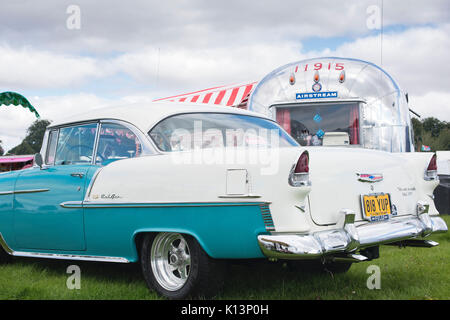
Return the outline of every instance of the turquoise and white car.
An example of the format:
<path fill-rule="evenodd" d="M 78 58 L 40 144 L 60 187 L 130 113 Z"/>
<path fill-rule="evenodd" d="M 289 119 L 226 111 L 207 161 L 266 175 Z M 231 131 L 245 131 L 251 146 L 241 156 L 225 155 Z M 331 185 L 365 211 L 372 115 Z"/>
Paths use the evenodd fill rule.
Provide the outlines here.
<path fill-rule="evenodd" d="M 276 122 L 262 115 L 237 109 L 188 104 L 151 103 L 153 104 L 104 109 L 52 123 L 47 129 L 40 155 L 36 155 L 34 167 L 28 169 L 0 174 L 0 261 L 13 256 L 127 263 L 140 262 L 148 285 L 162 295 L 171 298 L 215 295 L 225 277 L 224 262 L 229 259 L 288 259 L 293 265 L 302 260 L 318 261 L 329 270 L 346 271 L 352 263 L 377 258 L 379 244 L 393 244 L 433 247 L 437 244 L 424 238 L 432 232 L 447 232 L 447 226 L 439 216 L 431 197 L 437 184 L 435 156 L 431 154 L 394 153 L 358 148 L 326 147 L 301 147 Z"/>

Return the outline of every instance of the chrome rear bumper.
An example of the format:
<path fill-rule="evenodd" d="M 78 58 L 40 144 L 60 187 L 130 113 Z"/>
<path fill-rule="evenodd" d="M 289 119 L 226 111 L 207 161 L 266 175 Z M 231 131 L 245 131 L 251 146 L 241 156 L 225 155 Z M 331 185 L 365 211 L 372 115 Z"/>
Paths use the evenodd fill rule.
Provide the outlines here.
<path fill-rule="evenodd" d="M 339 225 L 343 226 L 338 229 L 317 232 L 310 234 L 285 234 L 263 235 L 258 236 L 258 243 L 264 255 L 269 258 L 290 259 L 312 259 L 319 258 L 323 256 L 351 253 L 363 248 L 402 241 L 402 240 L 415 239 L 425 237 L 432 233 L 438 233 L 448 231 L 447 225 L 443 219 L 438 216 L 429 217 L 428 213 L 423 213 L 412 217 L 410 216 L 405 218 L 399 217 L 387 222 L 368 223 L 357 227 L 354 224 L 354 213 L 349 210 L 343 210 L 343 222 Z"/>

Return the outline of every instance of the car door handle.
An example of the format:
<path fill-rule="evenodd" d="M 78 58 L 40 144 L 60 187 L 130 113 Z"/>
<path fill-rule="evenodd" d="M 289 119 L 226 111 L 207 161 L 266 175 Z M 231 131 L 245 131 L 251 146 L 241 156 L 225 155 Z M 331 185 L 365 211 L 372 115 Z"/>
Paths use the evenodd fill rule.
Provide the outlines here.
<path fill-rule="evenodd" d="M 69 174 L 73 177 L 77 177 L 82 178 L 84 177 L 84 173 L 82 173 L 77 172 Z"/>

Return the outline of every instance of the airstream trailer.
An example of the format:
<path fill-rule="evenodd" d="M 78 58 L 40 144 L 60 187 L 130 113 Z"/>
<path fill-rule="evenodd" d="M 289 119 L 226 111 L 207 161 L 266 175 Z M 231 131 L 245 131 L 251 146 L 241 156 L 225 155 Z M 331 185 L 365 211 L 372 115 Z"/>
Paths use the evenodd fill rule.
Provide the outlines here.
<path fill-rule="evenodd" d="M 326 57 L 293 62 L 271 72 L 258 83 L 249 98 L 248 109 L 269 116 L 274 119 L 303 146 L 344 145 L 395 152 L 409 152 L 414 150 L 411 124 L 407 99 L 396 81 L 384 70 L 375 64 L 357 59 Z"/>
<path fill-rule="evenodd" d="M 357 59 L 330 57 L 323 57 L 294 62 L 283 66 L 273 71 L 263 78 L 254 88 L 248 100 L 247 109 L 265 114 L 275 120 L 299 143 L 304 146 L 335 145 L 373 149 L 391 152 L 414 152 L 414 141 L 407 96 L 390 74 L 375 64 Z M 434 194 L 441 213 L 449 213 L 448 197 L 449 191 L 447 176 L 440 174 L 441 183 Z M 444 170 L 446 166 L 442 160 L 438 166 Z"/>

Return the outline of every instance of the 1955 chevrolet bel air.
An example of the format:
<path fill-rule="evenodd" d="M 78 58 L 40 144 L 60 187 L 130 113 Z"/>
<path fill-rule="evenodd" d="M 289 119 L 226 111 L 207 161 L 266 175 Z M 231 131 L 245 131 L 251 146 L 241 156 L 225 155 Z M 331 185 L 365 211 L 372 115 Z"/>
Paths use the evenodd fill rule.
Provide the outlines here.
<path fill-rule="evenodd" d="M 320 265 L 332 271 L 346 271 L 352 263 L 378 258 L 378 247 L 384 244 L 431 247 L 438 244 L 425 238 L 432 233 L 447 231 L 447 226 L 439 216 L 432 199 L 433 190 L 438 184 L 436 172 L 436 157 L 430 153 L 390 153 L 359 148 L 325 147 L 301 147 L 277 123 L 262 115 L 238 109 L 195 105 L 153 103 L 151 104 L 105 109 L 53 123 L 47 128 L 41 152 L 35 156 L 34 166 L 28 169 L 0 174 L 0 260 L 5 261 L 12 256 L 129 263 L 140 262 L 147 285 L 165 297 L 214 296 L 224 279 L 224 262 L 228 259 L 269 259 L 288 260 L 293 266 L 303 260 L 320 261 Z"/>

